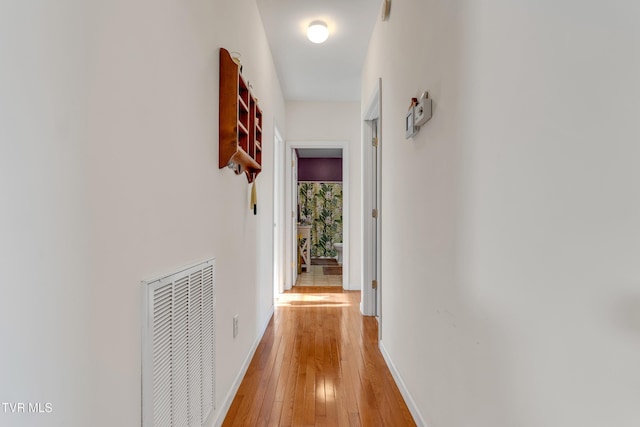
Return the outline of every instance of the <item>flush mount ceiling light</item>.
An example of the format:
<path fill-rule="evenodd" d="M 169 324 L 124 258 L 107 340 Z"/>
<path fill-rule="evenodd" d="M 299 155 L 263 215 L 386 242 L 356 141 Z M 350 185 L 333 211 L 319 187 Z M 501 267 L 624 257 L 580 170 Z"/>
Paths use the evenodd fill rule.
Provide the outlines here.
<path fill-rule="evenodd" d="M 307 36 L 310 41 L 317 44 L 325 42 L 327 40 L 329 33 L 326 22 L 321 21 L 317 20 L 310 23 L 307 32 Z"/>

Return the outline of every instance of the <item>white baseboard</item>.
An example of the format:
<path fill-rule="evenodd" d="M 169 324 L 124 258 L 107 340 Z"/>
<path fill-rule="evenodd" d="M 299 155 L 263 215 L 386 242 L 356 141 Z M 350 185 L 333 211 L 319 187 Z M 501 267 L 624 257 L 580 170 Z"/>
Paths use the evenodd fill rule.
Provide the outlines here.
<path fill-rule="evenodd" d="M 243 379 L 247 371 L 251 361 L 274 313 L 274 307 L 272 306 L 269 314 L 244 361 L 230 389 L 220 407 L 216 412 L 216 416 L 210 424 L 211 426 L 220 427 L 224 421 L 224 420 Z"/>
<path fill-rule="evenodd" d="M 408 390 L 404 381 L 388 353 L 381 339 L 379 342 L 379 348 L 396 383 L 418 427 L 428 427 L 412 396 Z"/>

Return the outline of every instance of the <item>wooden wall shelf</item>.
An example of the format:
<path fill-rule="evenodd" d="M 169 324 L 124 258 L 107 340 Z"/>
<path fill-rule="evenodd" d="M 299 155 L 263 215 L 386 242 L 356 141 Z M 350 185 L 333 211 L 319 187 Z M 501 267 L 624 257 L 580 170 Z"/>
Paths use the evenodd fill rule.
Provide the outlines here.
<path fill-rule="evenodd" d="M 263 115 L 255 97 L 241 73 L 239 65 L 235 63 L 227 49 L 220 48 L 220 87 L 219 110 L 219 168 L 231 167 L 238 174 L 245 174 L 249 182 L 253 182 L 262 169 L 262 137 Z"/>

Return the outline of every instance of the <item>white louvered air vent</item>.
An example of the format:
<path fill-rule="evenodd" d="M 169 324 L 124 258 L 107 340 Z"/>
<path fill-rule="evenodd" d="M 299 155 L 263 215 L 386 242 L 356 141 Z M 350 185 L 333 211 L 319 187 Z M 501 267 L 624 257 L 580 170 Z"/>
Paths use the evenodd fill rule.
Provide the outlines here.
<path fill-rule="evenodd" d="M 215 278 L 214 274 L 215 260 L 212 259 L 161 279 L 150 282 L 143 282 L 143 312 L 142 397 L 142 427 L 203 427 L 214 410 L 215 398 Z"/>

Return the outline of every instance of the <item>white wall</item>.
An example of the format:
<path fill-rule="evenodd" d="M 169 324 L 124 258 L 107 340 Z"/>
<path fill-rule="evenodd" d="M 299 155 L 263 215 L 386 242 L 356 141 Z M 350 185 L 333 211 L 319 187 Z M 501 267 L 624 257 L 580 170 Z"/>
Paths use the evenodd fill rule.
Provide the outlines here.
<path fill-rule="evenodd" d="M 0 355 L 0 402 L 52 402 L 54 413 L 32 416 L 0 413 L 0 424 L 16 426 L 140 426 L 141 295 L 140 282 L 210 257 L 217 257 L 217 404 L 219 409 L 272 310 L 272 148 L 274 122 L 284 129 L 284 103 L 255 3 L 251 0 L 175 2 L 62 0 L 53 5 L 48 2 L 4 2 L 0 8 L 0 148 L 1 227 L 0 314 L 2 351 Z M 264 171 L 258 178 L 259 214 L 255 218 L 249 209 L 250 188 L 246 180 L 218 167 L 218 47 L 242 52 L 245 76 L 251 81 L 265 113 Z M 240 336 L 232 339 L 232 315 L 240 313 Z"/>
<path fill-rule="evenodd" d="M 349 233 L 350 245 L 349 262 L 351 267 L 349 271 L 349 285 L 352 290 L 360 289 L 362 280 L 360 268 L 361 258 L 361 252 L 359 243 L 361 239 L 361 208 L 360 204 L 361 186 L 361 150 L 360 146 L 362 121 L 359 102 L 320 102 L 286 101 L 287 125 L 287 139 L 291 141 L 349 141 L 349 200 L 344 202 L 349 203 L 349 224 L 350 229 Z"/>
<path fill-rule="evenodd" d="M 639 5 L 623 0 L 609 2 L 549 1 L 487 1 L 393 0 L 390 21 L 376 24 L 363 74 L 363 96 L 371 94 L 378 78 L 382 76 L 383 206 L 382 342 L 427 426 L 520 427 L 639 426 L 638 396 L 640 348 L 640 167 L 640 127 L 636 116 L 640 108 Z M 428 89 L 434 101 L 434 116 L 412 140 L 404 140 L 404 117 L 411 98 Z"/>
<path fill-rule="evenodd" d="M 59 4 L 2 2 L 0 6 L 0 133 L 0 340 L 0 403 L 51 403 L 54 414 L 12 415 L 5 405 L 0 406 L 0 425 L 22 426 L 41 425 L 89 425 L 91 349 L 91 307 L 87 304 L 91 297 L 91 262 L 89 234 L 90 226 L 87 175 L 88 163 L 88 103 L 86 89 L 89 77 L 84 70 L 89 42 L 84 37 L 89 23 L 71 19 L 69 9 L 76 6 L 67 1 Z"/>

